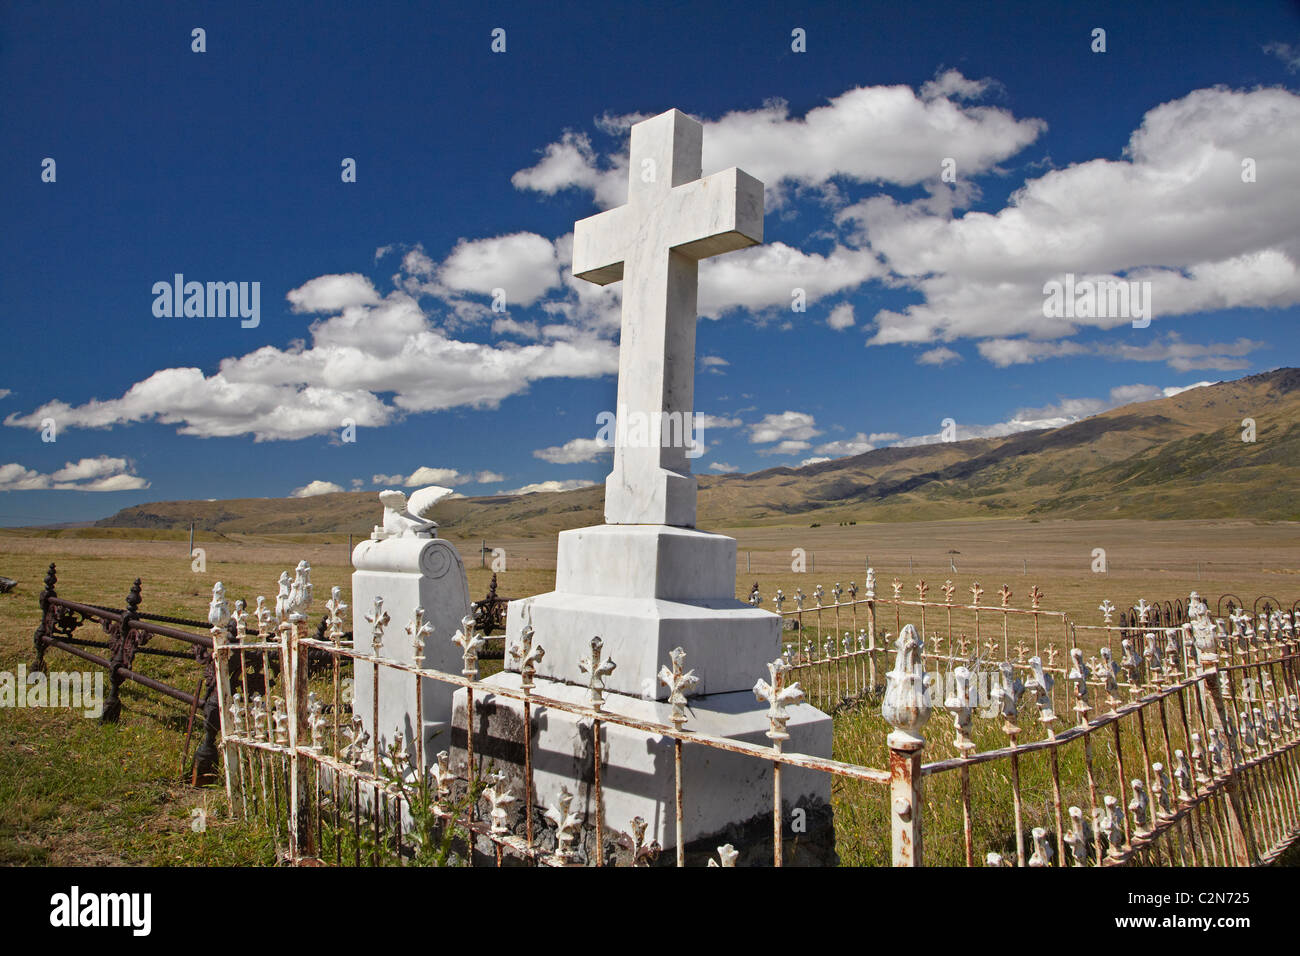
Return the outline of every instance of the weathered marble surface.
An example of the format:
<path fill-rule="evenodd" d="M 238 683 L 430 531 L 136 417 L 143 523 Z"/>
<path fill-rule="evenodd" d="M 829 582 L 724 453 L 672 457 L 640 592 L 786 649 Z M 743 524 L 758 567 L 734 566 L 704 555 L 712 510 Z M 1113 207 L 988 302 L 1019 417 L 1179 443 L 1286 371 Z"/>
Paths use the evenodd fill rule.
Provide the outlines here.
<path fill-rule="evenodd" d="M 423 666 L 459 674 L 461 653 L 450 640 L 471 607 L 465 568 L 454 546 L 429 532 L 410 532 L 370 538 L 358 544 L 353 553 L 352 600 L 354 642 L 358 652 L 373 653 L 373 626 L 365 618 L 373 615 L 375 597 L 383 599 L 382 611 L 388 616 L 379 655 L 414 664 L 414 634 L 408 631 L 418 606 L 424 609 L 423 621 L 434 627 L 424 638 Z M 392 740 L 396 727 L 403 729 L 409 752 L 415 754 L 416 698 L 414 677 L 381 666 L 378 739 L 384 744 Z M 426 679 L 421 688 L 426 755 L 448 745 L 453 685 Z M 354 670 L 354 710 L 373 739 L 373 666 L 358 660 Z"/>

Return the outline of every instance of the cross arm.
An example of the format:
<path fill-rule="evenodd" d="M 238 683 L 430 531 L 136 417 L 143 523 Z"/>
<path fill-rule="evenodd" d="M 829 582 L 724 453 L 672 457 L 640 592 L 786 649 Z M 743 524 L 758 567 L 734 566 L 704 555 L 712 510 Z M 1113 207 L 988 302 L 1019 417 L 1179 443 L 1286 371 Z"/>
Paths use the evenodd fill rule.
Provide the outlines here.
<path fill-rule="evenodd" d="M 676 251 L 697 260 L 759 244 L 763 242 L 764 183 L 735 167 L 676 187 L 672 191 L 673 208 L 670 220 L 674 225 L 674 235 L 669 244 Z"/>
<path fill-rule="evenodd" d="M 574 227 L 572 261 L 572 271 L 574 276 L 602 286 L 621 280 L 626 252 L 624 247 L 626 232 L 624 225 L 627 207 L 620 206 L 576 222 Z"/>

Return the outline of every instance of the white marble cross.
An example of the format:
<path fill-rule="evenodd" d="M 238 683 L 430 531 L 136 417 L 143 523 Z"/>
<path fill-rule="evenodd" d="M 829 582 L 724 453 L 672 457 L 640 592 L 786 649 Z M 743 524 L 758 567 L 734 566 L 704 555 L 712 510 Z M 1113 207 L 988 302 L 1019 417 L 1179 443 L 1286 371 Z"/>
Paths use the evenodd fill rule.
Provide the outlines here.
<path fill-rule="evenodd" d="M 631 127 L 628 203 L 575 223 L 573 246 L 573 275 L 601 285 L 624 280 L 614 468 L 606 483 L 605 521 L 609 524 L 657 524 L 694 527 L 696 512 L 696 486 L 687 455 L 691 438 L 699 260 L 763 242 L 763 184 L 735 167 L 701 179 L 703 125 L 675 109 Z"/>

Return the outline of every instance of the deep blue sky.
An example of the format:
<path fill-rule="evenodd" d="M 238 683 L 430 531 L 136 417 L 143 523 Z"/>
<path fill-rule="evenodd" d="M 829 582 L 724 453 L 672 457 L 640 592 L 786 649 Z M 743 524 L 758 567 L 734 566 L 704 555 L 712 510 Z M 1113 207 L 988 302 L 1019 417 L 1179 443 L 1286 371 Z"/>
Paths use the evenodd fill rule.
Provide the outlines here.
<path fill-rule="evenodd" d="M 73 4 L 8 2 L 0 13 L 0 218 L 1 417 L 26 418 L 46 404 L 114 400 L 161 369 L 195 367 L 212 376 L 220 360 L 311 338 L 310 325 L 329 316 L 293 311 L 285 295 L 322 275 L 361 273 L 387 296 L 403 250 L 417 247 L 440 264 L 459 242 L 528 232 L 554 241 L 599 208 L 588 189 L 546 194 L 511 184 L 568 130 L 586 135 L 603 163 L 619 151 L 619 139 L 598 130 L 595 117 L 681 109 L 708 122 L 781 98 L 793 120 L 857 87 L 922 86 L 949 69 L 992 84 L 965 108 L 987 106 L 1047 128 L 973 180 L 979 191 L 966 208 L 995 215 L 1027 181 L 1092 160 L 1117 161 L 1150 110 L 1202 90 L 1299 89 L 1300 13 L 1295 3 L 1242 4 L 1220 10 L 1179 3 L 945 5 L 704 3 L 608 4 Z M 729 363 L 697 374 L 697 410 L 744 422 L 711 432 L 698 472 L 719 461 L 745 471 L 817 457 L 818 446 L 866 432 L 912 437 L 936 432 L 943 417 L 986 427 L 1071 399 L 1113 401 L 1112 390 L 1140 384 L 1163 390 L 1297 363 L 1298 294 L 1283 281 L 1266 308 L 1195 309 L 1155 320 L 1150 328 L 1080 329 L 1080 353 L 998 366 L 976 350 L 982 338 L 1011 336 L 1006 330 L 868 347 L 876 313 L 925 301 L 916 284 L 876 278 L 811 300 L 807 313 L 749 307 L 700 320 L 697 351 Z M 149 487 L 110 492 L 42 489 L 0 491 L 2 525 L 97 518 L 137 501 L 286 495 L 314 480 L 377 489 L 371 476 L 407 474 L 422 466 L 501 476 L 456 487 L 480 495 L 550 480 L 602 479 L 607 462 L 549 463 L 531 452 L 595 434 L 594 415 L 613 406 L 614 376 L 541 378 L 492 406 L 408 413 L 339 444 L 336 431 L 290 440 L 185 435 L 152 417 L 91 428 L 68 425 L 48 444 L 31 425 L 0 427 L 0 465 L 17 464 L 41 479 L 83 459 L 118 458 Z M 830 228 L 835 209 L 881 194 L 912 203 L 924 188 L 846 176 L 834 200 L 808 189 L 768 212 L 766 241 L 825 256 L 847 236 Z M 245 330 L 232 318 L 155 318 L 151 286 L 179 272 L 196 279 L 261 282 L 261 327 Z M 750 426 L 790 410 L 816 419 L 805 450 L 773 455 Z M 1123 359 L 1114 349 L 1170 341 L 1203 345 L 1249 339 L 1249 346 L 1182 362 Z M 1263 170 L 1257 186 L 1295 197 L 1300 156 L 1288 167 Z M 507 339 L 481 320 L 448 331 L 458 341 L 495 344 Z M 1185 267 L 1197 258 L 1171 252 L 1168 260 L 1113 263 L 1108 268 Z M 847 301 L 857 317 L 850 329 L 830 328 L 827 313 Z M 960 358 L 918 365 L 921 349 L 945 346 Z M 418 303 L 435 326 L 446 305 L 427 294 Z M 509 312 L 519 322 L 546 322 L 539 304 Z M 357 158 L 358 182 L 340 183 L 341 158 Z M 1107 53 L 1091 53 L 1089 32 L 1106 28 Z M 493 27 L 507 29 L 507 52 L 489 51 Z M 191 53 L 191 28 L 206 29 L 206 53 Z M 792 28 L 807 30 L 807 53 L 791 52 Z M 57 182 L 41 182 L 42 158 L 57 160 Z M 1269 246 L 1222 248 L 1224 258 Z M 400 249 L 376 262 L 377 248 Z"/>

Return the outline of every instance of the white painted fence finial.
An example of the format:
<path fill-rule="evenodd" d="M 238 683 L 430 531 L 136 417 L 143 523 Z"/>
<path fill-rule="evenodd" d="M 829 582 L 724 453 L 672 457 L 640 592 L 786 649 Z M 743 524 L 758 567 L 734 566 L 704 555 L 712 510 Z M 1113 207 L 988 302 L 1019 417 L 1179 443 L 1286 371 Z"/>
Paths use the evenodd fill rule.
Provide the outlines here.
<path fill-rule="evenodd" d="M 1042 827 L 1034 827 L 1031 834 L 1034 846 L 1033 852 L 1027 863 L 1030 868 L 1050 867 L 1054 852 L 1048 838 L 1048 831 Z"/>
<path fill-rule="evenodd" d="M 1133 778 L 1130 783 L 1133 795 L 1128 807 L 1133 816 L 1135 831 L 1140 835 L 1144 835 L 1150 832 L 1149 819 L 1149 802 L 1145 782 L 1138 778 Z"/>
<path fill-rule="evenodd" d="M 700 679 L 691 671 L 682 671 L 686 654 L 683 648 L 677 646 L 670 654 L 672 669 L 662 665 L 658 675 L 660 682 L 669 688 L 670 694 L 668 701 L 672 706 L 671 720 L 678 731 L 682 730 L 689 716 L 686 711 L 687 699 L 686 694 L 698 685 Z"/>
<path fill-rule="evenodd" d="M 342 757 L 354 766 L 359 766 L 366 761 L 369 750 L 368 745 L 370 738 L 369 732 L 365 731 L 361 717 L 354 714 L 350 726 L 344 728 L 343 733 L 347 742 L 342 751 Z"/>
<path fill-rule="evenodd" d="M 342 600 L 341 595 L 342 589 L 335 585 L 331 590 L 331 596 L 325 605 L 327 613 L 327 634 L 331 641 L 337 646 L 341 644 L 344 631 L 344 620 L 343 613 L 349 606 Z"/>
<path fill-rule="evenodd" d="M 315 692 L 310 692 L 308 696 L 308 724 L 311 737 L 311 748 L 318 751 L 322 749 L 324 740 L 324 734 L 329 722 L 324 714 L 324 705 Z"/>
<path fill-rule="evenodd" d="M 292 582 L 288 571 L 283 571 L 280 576 L 278 583 L 278 590 L 275 608 L 276 620 L 282 623 L 287 621 L 291 612 L 291 594 Z"/>
<path fill-rule="evenodd" d="M 229 607 L 222 582 L 218 581 L 213 585 L 208 620 L 210 625 L 215 629 L 225 629 L 230 619 Z"/>
<path fill-rule="evenodd" d="M 1148 673 L 1153 683 L 1158 683 L 1164 672 L 1164 664 L 1160 649 L 1154 632 L 1147 632 L 1144 636 L 1145 647 L 1144 652 L 1144 657 L 1148 666 Z"/>
<path fill-rule="evenodd" d="M 272 714 L 274 741 L 277 745 L 286 746 L 290 743 L 289 730 L 289 718 L 286 707 L 286 702 L 283 697 L 276 695 L 273 699 L 273 710 Z"/>
<path fill-rule="evenodd" d="M 1211 766 L 1211 773 L 1216 776 L 1225 770 L 1225 766 L 1223 744 L 1217 728 L 1210 728 L 1208 732 L 1209 736 L 1209 742 L 1207 748 Z"/>
<path fill-rule="evenodd" d="M 394 733 L 386 750 L 384 761 L 395 779 L 395 783 L 399 786 L 405 782 L 410 771 L 409 754 L 406 745 L 406 739 L 401 727 L 395 727 Z"/>
<path fill-rule="evenodd" d="M 247 724 L 246 722 L 248 709 L 243 696 L 238 690 L 232 695 L 231 714 L 234 728 L 237 735 L 243 736 L 246 732 Z"/>
<path fill-rule="evenodd" d="M 1120 856 L 1123 852 L 1124 839 L 1123 820 L 1123 811 L 1117 798 L 1112 795 L 1106 794 L 1103 799 L 1105 808 L 1098 829 L 1105 835 L 1108 844 L 1107 855 L 1113 858 Z"/>
<path fill-rule="evenodd" d="M 544 658 L 545 650 L 541 645 L 534 642 L 534 627 L 530 624 L 525 624 L 521 630 L 519 642 L 510 649 L 510 655 L 520 670 L 522 690 L 531 690 L 534 685 L 537 664 Z"/>
<path fill-rule="evenodd" d="M 998 682 L 991 692 L 992 698 L 999 703 L 1004 721 L 1004 731 L 1010 734 L 1018 734 L 1020 730 L 1016 723 L 1020 698 L 1026 690 L 1026 685 L 1015 674 L 1013 665 L 1008 661 L 999 662 Z"/>
<path fill-rule="evenodd" d="M 740 852 L 734 848 L 730 843 L 717 847 L 719 862 L 709 858 L 708 866 L 714 868 L 734 868 Z"/>
<path fill-rule="evenodd" d="M 1081 722 L 1086 722 L 1086 717 L 1090 710 L 1088 681 L 1091 675 L 1090 669 L 1084 660 L 1082 648 L 1074 647 L 1071 651 L 1072 667 L 1066 678 L 1072 683 L 1074 689 L 1075 703 L 1074 708 Z"/>
<path fill-rule="evenodd" d="M 1187 803 L 1193 799 L 1192 790 L 1192 784 L 1193 776 L 1192 767 L 1184 751 L 1177 748 L 1174 753 L 1175 763 L 1174 778 L 1180 803 Z"/>
<path fill-rule="evenodd" d="M 790 716 L 786 708 L 790 705 L 800 703 L 804 698 L 804 693 L 797 682 L 788 686 L 784 684 L 790 668 L 782 659 L 778 658 L 767 665 L 771 679 L 771 684 L 761 679 L 753 686 L 753 693 L 758 701 L 768 703 L 769 730 L 765 733 L 767 737 L 775 742 L 787 740 L 790 736 L 786 728 Z"/>
<path fill-rule="evenodd" d="M 478 678 L 478 652 L 483 647 L 485 642 L 482 636 L 475 633 L 474 620 L 470 614 L 461 619 L 460 629 L 451 637 L 452 642 L 461 648 L 463 665 L 462 670 L 462 676 L 474 679 Z"/>
<path fill-rule="evenodd" d="M 922 731 L 930 715 L 929 689 L 934 678 L 925 672 L 921 643 L 914 625 L 908 623 L 903 629 L 895 645 L 896 655 L 894 668 L 887 675 L 887 685 L 882 704 L 882 717 L 896 729 L 888 735 L 887 744 L 894 749 L 915 750 L 924 745 Z"/>
<path fill-rule="evenodd" d="M 415 665 L 420 667 L 423 663 L 426 639 L 432 636 L 435 630 L 434 626 L 424 620 L 425 612 L 423 606 L 418 606 L 414 609 L 412 619 L 405 628 L 406 633 L 411 636 Z"/>
<path fill-rule="evenodd" d="M 1170 777 L 1162 762 L 1156 762 L 1151 765 L 1153 781 L 1152 787 L 1156 802 L 1158 816 L 1163 819 L 1172 816 L 1172 810 L 1170 792 Z"/>
<path fill-rule="evenodd" d="M 1135 693 L 1143 681 L 1143 661 L 1141 656 L 1136 652 L 1130 639 L 1125 637 L 1121 642 L 1122 652 L 1122 665 L 1126 673 L 1127 682 L 1133 687 Z"/>
<path fill-rule="evenodd" d="M 1073 867 L 1086 867 L 1088 854 L 1086 833 L 1082 810 L 1077 806 L 1071 806 L 1067 809 L 1070 820 L 1070 832 L 1063 837 L 1069 849 Z"/>
<path fill-rule="evenodd" d="M 955 735 L 954 746 L 965 756 L 975 750 L 976 746 L 971 737 L 972 718 L 975 709 L 972 694 L 972 674 L 966 666 L 958 666 L 953 670 L 954 686 L 954 694 L 946 698 L 943 705 L 953 716 Z"/>
<path fill-rule="evenodd" d="M 590 654 L 578 662 L 579 670 L 588 676 L 588 702 L 592 709 L 598 712 L 603 709 L 606 680 L 618 665 L 611 659 L 602 659 L 603 641 L 599 636 L 594 636 L 590 642 Z"/>
<path fill-rule="evenodd" d="M 508 818 L 510 804 L 517 802 L 517 798 L 511 792 L 504 773 L 499 771 L 490 775 L 486 779 L 489 784 L 483 792 L 490 805 L 491 833 L 495 835 L 504 835 L 510 832 L 506 822 Z"/>
<path fill-rule="evenodd" d="M 1101 612 L 1103 616 L 1103 622 L 1105 626 L 1111 626 L 1113 614 L 1115 610 L 1115 606 L 1108 598 L 1100 604 L 1098 608 Z"/>
<path fill-rule="evenodd" d="M 263 695 L 259 693 L 254 693 L 251 700 L 250 718 L 253 739 L 260 742 L 267 739 L 266 721 L 267 715 Z"/>
<path fill-rule="evenodd" d="M 455 781 L 455 775 L 450 766 L 450 754 L 446 749 L 438 752 L 435 758 L 436 762 L 434 766 L 430 767 L 429 773 L 433 780 L 435 788 L 435 801 L 440 805 L 444 804 L 449 800 L 451 793 L 451 788 Z"/>
<path fill-rule="evenodd" d="M 288 606 L 290 620 L 296 622 L 306 621 L 308 607 L 312 604 L 313 586 L 310 579 L 311 568 L 307 561 L 301 559 L 295 570 L 295 575 L 290 591 Z"/>
<path fill-rule="evenodd" d="M 645 839 L 648 826 L 647 822 L 640 816 L 635 816 L 630 823 L 631 833 L 624 832 L 620 835 L 619 844 L 632 853 L 633 867 L 646 867 L 655 861 L 662 851 L 662 847 L 656 840 L 647 844 Z"/>
<path fill-rule="evenodd" d="M 248 615 L 246 603 L 243 599 L 238 599 L 235 603 L 234 610 L 231 615 L 231 619 L 235 624 L 235 637 L 237 642 L 243 643 L 247 638 L 247 621 Z"/>
<path fill-rule="evenodd" d="M 1137 612 L 1140 625 L 1144 626 L 1147 624 L 1151 608 L 1144 599 L 1141 599 L 1135 604 L 1133 609 Z"/>
<path fill-rule="evenodd" d="M 258 627 L 258 642 L 264 642 L 269 638 L 271 623 L 274 618 L 274 613 L 267 605 L 265 596 L 259 595 L 256 600 L 256 607 L 254 613 L 254 617 Z"/>
<path fill-rule="evenodd" d="M 562 784 L 554 805 L 546 811 L 546 817 L 555 824 L 557 832 L 557 855 L 562 861 L 569 862 L 575 857 L 573 848 L 583 818 L 571 812 L 573 794 Z"/>
<path fill-rule="evenodd" d="M 391 619 L 389 615 L 383 608 L 383 596 L 376 596 L 373 601 L 372 612 L 364 617 L 365 621 L 371 625 L 372 631 L 372 655 L 380 658 L 384 640 L 384 632 Z"/>
<path fill-rule="evenodd" d="M 1034 691 L 1040 714 L 1039 721 L 1046 725 L 1054 722 L 1057 718 L 1054 711 L 1052 693 L 1056 679 L 1044 670 L 1041 659 L 1035 656 L 1030 658 L 1028 663 L 1034 675 L 1032 679 L 1026 683 L 1026 688 Z"/>
<path fill-rule="evenodd" d="M 1113 659 L 1113 655 L 1109 646 L 1103 645 L 1099 651 L 1102 663 L 1101 668 L 1102 679 L 1107 696 L 1107 703 L 1113 712 L 1120 702 L 1115 695 L 1120 691 L 1118 682 L 1119 668 Z"/>

